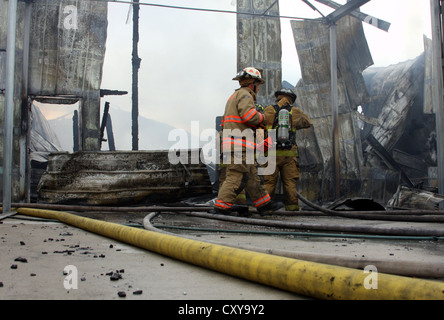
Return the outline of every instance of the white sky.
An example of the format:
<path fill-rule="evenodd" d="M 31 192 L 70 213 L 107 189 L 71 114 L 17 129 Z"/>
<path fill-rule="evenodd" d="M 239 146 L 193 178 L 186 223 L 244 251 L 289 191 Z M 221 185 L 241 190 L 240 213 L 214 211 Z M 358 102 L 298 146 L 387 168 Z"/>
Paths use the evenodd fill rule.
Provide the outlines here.
<path fill-rule="evenodd" d="M 236 42 L 236 14 L 215 13 L 141 6 L 140 13 L 140 31 L 139 54 L 142 60 L 139 72 L 139 113 L 145 117 L 190 131 L 191 121 L 199 121 L 199 130 L 214 128 L 215 117 L 223 113 L 226 101 L 238 84 L 230 79 L 237 73 Z M 430 0 L 372 0 L 361 7 L 361 11 L 391 23 L 390 31 L 386 32 L 364 23 L 364 29 L 375 66 L 386 66 L 417 57 L 423 52 L 423 33 L 431 38 L 430 11 Z M 114 108 L 131 111 L 131 86 L 132 18 L 127 22 L 129 4 L 109 3 L 107 48 L 103 73 L 102 88 L 128 91 L 126 96 L 108 96 L 102 100 L 111 102 L 110 114 Z M 300 78 L 300 70 L 289 19 L 281 19 L 282 44 L 283 48 L 282 64 L 283 79 L 295 85 Z M 140 0 L 144 2 L 236 11 L 236 0 L 162 0 Z M 321 16 L 299 0 L 279 0 L 281 15 L 314 18 Z M 332 9 L 313 0 L 309 0 L 326 16 Z M 151 137 L 139 137 L 139 142 Z M 346 0 L 335 0 L 343 5 Z"/>

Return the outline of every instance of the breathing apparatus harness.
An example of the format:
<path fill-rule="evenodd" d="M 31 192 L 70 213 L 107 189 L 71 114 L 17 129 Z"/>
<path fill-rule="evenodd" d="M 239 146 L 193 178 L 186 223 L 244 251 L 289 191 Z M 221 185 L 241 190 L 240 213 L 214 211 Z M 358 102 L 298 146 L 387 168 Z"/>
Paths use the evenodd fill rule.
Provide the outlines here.
<path fill-rule="evenodd" d="M 274 120 L 273 126 L 272 128 L 277 130 L 276 140 L 276 149 L 291 149 L 295 144 L 296 146 L 295 132 L 292 128 L 292 115 L 291 111 L 292 105 L 287 105 L 280 108 L 278 105 L 274 105 L 276 113 Z"/>

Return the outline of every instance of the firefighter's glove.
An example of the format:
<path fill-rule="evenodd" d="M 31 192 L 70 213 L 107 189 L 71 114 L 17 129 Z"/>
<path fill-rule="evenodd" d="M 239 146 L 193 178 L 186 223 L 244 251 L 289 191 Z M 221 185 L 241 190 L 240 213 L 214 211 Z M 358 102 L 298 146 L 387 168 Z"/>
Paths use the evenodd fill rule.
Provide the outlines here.
<path fill-rule="evenodd" d="M 262 122 L 257 125 L 257 129 L 265 129 L 266 127 L 264 122 Z"/>

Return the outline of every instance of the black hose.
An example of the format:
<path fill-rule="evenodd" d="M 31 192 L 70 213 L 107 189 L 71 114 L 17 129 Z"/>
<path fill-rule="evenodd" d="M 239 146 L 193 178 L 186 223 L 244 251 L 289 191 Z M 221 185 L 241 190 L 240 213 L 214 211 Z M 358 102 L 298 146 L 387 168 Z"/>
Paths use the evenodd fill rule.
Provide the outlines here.
<path fill-rule="evenodd" d="M 187 215 L 240 223 L 291 229 L 316 230 L 359 233 L 407 236 L 429 236 L 440 237 L 444 236 L 444 229 L 435 228 L 425 229 L 408 227 L 404 228 L 400 227 L 393 227 L 369 225 L 346 225 L 342 222 L 334 224 L 308 223 L 301 222 L 287 221 L 264 219 L 260 219 L 248 217 L 240 217 L 225 215 L 203 213 L 201 212 L 189 212 Z"/>
<path fill-rule="evenodd" d="M 336 265 L 347 267 L 364 269 L 368 265 L 377 263 L 379 271 L 394 274 L 421 277 L 426 277 L 441 278 L 444 274 L 444 269 L 441 263 L 432 263 L 425 261 L 392 261 L 385 259 L 380 259 L 374 260 L 361 257 L 353 257 L 325 254 L 290 251 L 278 249 L 258 247 L 254 247 L 247 245 L 237 244 L 232 245 L 234 247 L 292 258 Z M 165 230 L 159 229 L 163 226 L 153 226 L 151 220 L 160 213 L 154 212 L 147 215 L 143 221 L 143 227 L 148 230 L 176 235 L 178 234 L 166 232 Z M 361 237 L 384 239 L 396 238 L 396 236 L 366 236 L 358 235 Z M 405 240 L 418 240 L 424 237 L 401 237 Z M 320 235 L 304 232 L 304 236 L 312 236 L 316 237 Z M 226 242 L 222 243 L 218 241 L 206 240 L 212 243 L 226 245 Z M 186 238 L 195 239 L 195 237 L 181 234 L 181 236 Z M 351 234 L 341 236 L 350 238 L 355 236 Z M 224 232 L 224 230 L 218 230 L 218 232 Z M 427 240 L 434 240 L 432 237 Z M 436 239 L 442 240 L 438 236 Z"/>
<path fill-rule="evenodd" d="M 439 229 L 398 228 L 394 227 L 383 227 L 363 225 L 353 225 L 347 226 L 342 223 L 338 224 L 331 224 L 309 223 L 250 218 L 211 214 L 205 212 L 213 207 L 201 207 L 197 206 L 189 207 L 167 207 L 161 206 L 139 207 L 109 207 L 87 206 L 60 205 L 48 204 L 29 204 L 15 203 L 11 206 L 22 207 L 30 207 L 44 209 L 80 211 L 125 212 L 139 212 L 143 213 L 152 212 L 187 212 L 188 215 L 206 218 L 215 219 L 247 224 L 255 224 L 264 226 L 293 229 L 317 230 L 371 234 L 397 235 L 402 236 L 425 236 L 440 237 L 444 236 L 444 231 Z M 367 216 L 371 218 L 371 214 Z"/>
<path fill-rule="evenodd" d="M 444 222 L 444 212 L 433 210 L 407 210 L 393 211 L 337 211 L 324 208 L 311 202 L 298 193 L 300 200 L 317 211 L 280 211 L 272 213 L 276 215 L 327 215 L 353 219 L 372 220 L 402 221 L 417 222 Z M 53 204 L 41 203 L 12 203 L 11 207 L 17 207 L 73 211 L 91 211 L 114 212 L 139 212 L 143 213 L 152 212 L 208 212 L 214 208 L 211 206 L 146 206 L 122 207 L 118 207 L 74 205 Z M 249 212 L 256 213 L 257 209 L 253 209 Z"/>

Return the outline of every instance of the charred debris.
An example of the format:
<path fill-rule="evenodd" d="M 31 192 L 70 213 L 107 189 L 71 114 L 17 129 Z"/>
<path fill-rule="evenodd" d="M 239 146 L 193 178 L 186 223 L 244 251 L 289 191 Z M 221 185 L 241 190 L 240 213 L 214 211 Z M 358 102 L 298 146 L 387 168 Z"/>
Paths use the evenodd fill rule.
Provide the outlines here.
<path fill-rule="evenodd" d="M 329 39 L 328 29 L 322 20 L 292 20 L 291 24 L 303 78 L 294 87 L 281 79 L 281 49 L 279 10 L 276 1 L 267 0 L 260 3 L 238 1 L 238 12 L 270 12 L 270 17 L 238 14 L 238 68 L 252 64 L 263 69 L 267 82 L 258 102 L 269 103 L 274 91 L 283 85 L 296 91 L 298 98 L 297 103 L 313 120 L 313 127 L 298 132 L 300 176 L 299 191 L 305 198 L 322 205 L 332 203 L 336 209 L 342 204 L 360 210 L 359 203 L 365 203 L 364 207 L 416 209 L 437 209 L 442 207 L 444 197 L 438 194 L 437 163 L 437 138 L 435 116 L 431 100 L 431 40 L 424 38 L 424 53 L 414 59 L 382 68 L 372 68 L 373 61 L 363 32 L 362 21 L 354 15 L 347 15 L 336 22 L 339 143 L 339 192 L 335 183 L 335 161 L 332 151 L 332 113 L 331 109 Z M 19 69 L 28 72 L 18 72 L 15 81 L 18 88 L 15 101 L 14 123 L 21 129 L 14 132 L 13 201 L 103 205 L 173 201 L 188 197 L 213 194 L 217 188 L 217 167 L 200 162 L 171 164 L 167 161 L 167 151 L 100 151 L 105 129 L 109 139 L 113 136 L 108 103 L 101 116 L 100 103 L 106 95 L 128 94 L 118 90 L 105 90 L 100 88 L 106 41 L 107 2 L 76 1 L 77 16 L 82 22 L 75 28 L 60 28 L 59 23 L 64 12 L 57 0 L 19 2 L 18 16 L 26 17 L 18 32 L 26 46 L 16 48 Z M 79 111 L 73 116 L 75 148 L 73 153 L 61 152 L 41 116 L 31 110 L 34 101 L 58 104 L 80 103 Z M 137 44 L 133 48 L 133 73 L 138 73 Z M 6 12 L 8 0 L 0 0 L 1 12 Z M 2 20 L 0 32 L 5 39 L 6 25 Z M 132 96 L 137 98 L 137 76 L 132 74 L 136 88 Z M 253 32 L 260 24 L 264 32 L 260 34 Z M 4 71 L 0 83 L 4 96 Z M 5 109 L 4 98 L 0 103 L 0 109 Z M 5 50 L 0 50 L 3 62 Z M 260 52 L 259 47 L 269 48 Z"/>
<path fill-rule="evenodd" d="M 432 196 L 442 200 L 437 187 L 437 144 L 435 116 L 431 106 L 430 86 L 431 64 L 431 39 L 424 38 L 425 52 L 414 59 L 381 68 L 370 67 L 373 63 L 362 28 L 362 22 L 347 15 L 337 23 L 338 63 L 340 174 L 340 193 L 344 199 L 356 197 L 369 198 L 385 206 L 411 208 L 438 209 L 437 203 L 425 205 L 423 200 Z M 331 140 L 332 135 L 330 97 L 329 48 L 328 33 L 324 25 L 316 21 L 292 21 L 296 46 L 301 65 L 302 77 L 295 89 L 298 95 L 298 102 L 310 115 L 314 124 L 313 128 L 305 130 L 297 136 L 300 153 L 301 181 L 299 189 L 311 199 L 316 199 L 321 202 L 338 201 L 330 196 L 335 194 Z M 403 203 L 405 192 L 416 194 L 415 202 Z"/>

